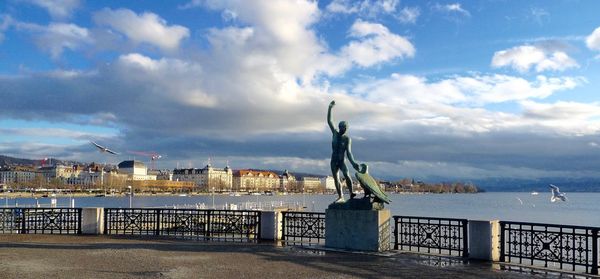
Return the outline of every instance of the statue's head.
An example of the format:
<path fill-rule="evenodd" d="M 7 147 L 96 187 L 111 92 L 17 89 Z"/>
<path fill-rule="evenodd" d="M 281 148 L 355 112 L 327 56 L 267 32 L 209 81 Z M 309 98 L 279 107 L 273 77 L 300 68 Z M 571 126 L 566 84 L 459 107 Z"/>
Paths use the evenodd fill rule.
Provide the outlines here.
<path fill-rule="evenodd" d="M 345 134 L 346 130 L 347 132 L 348 126 L 348 125 L 346 121 L 340 121 L 338 126 L 339 128 L 339 133 L 341 134 Z"/>

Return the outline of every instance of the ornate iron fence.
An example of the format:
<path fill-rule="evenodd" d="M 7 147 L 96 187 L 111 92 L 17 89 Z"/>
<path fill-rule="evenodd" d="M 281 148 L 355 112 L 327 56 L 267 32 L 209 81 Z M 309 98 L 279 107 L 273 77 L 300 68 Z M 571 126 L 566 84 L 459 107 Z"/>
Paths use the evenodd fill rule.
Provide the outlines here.
<path fill-rule="evenodd" d="M 149 235 L 199 238 L 207 240 L 211 239 L 222 240 L 255 240 L 260 238 L 260 211 L 224 210 L 169 209 L 126 209 L 106 208 L 104 212 L 104 234 L 121 235 Z"/>
<path fill-rule="evenodd" d="M 22 209 L 18 208 L 2 208 L 0 211 L 0 233 L 7 234 L 20 233 L 22 228 L 23 222 L 23 218 Z"/>
<path fill-rule="evenodd" d="M 0 210 L 0 233 L 42 234 L 81 234 L 81 208 L 4 208 Z"/>
<path fill-rule="evenodd" d="M 282 212 L 282 242 L 293 245 L 307 245 L 324 244 L 325 240 L 325 213 L 305 212 L 292 212 L 288 211 L 286 212 Z"/>
<path fill-rule="evenodd" d="M 594 227 L 559 225 L 518 222 L 510 222 L 500 221 L 501 230 L 500 239 L 500 261 L 503 262 L 534 265 L 542 265 L 547 268 L 568 269 L 572 271 L 584 271 L 591 274 L 598 274 L 598 233 L 600 228 Z"/>
<path fill-rule="evenodd" d="M 437 218 L 427 217 L 401 216 L 394 216 L 394 249 L 399 250 L 404 250 L 431 253 L 433 252 L 439 254 L 466 257 L 468 256 L 468 239 L 467 230 L 468 220 L 464 219 Z"/>

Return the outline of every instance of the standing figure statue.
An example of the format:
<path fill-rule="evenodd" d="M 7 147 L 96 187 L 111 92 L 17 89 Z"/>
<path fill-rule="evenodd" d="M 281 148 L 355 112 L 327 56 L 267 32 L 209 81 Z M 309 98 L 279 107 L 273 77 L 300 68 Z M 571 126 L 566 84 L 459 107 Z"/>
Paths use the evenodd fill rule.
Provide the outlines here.
<path fill-rule="evenodd" d="M 335 101 L 331 101 L 328 110 L 327 121 L 333 135 L 332 140 L 331 168 L 338 196 L 336 203 L 344 202 L 344 198 L 341 186 L 338 172 L 341 171 L 344 176 L 346 185 L 349 191 L 351 200 L 357 195 L 353 192 L 352 181 L 348 168 L 345 164 L 345 158 L 346 156 L 356 171 L 359 171 L 359 164 L 355 161 L 351 152 L 351 139 L 346 134 L 348 127 L 347 121 L 340 121 L 338 126 L 339 130 L 336 129 L 333 123 L 331 114 L 333 106 L 335 106 Z"/>

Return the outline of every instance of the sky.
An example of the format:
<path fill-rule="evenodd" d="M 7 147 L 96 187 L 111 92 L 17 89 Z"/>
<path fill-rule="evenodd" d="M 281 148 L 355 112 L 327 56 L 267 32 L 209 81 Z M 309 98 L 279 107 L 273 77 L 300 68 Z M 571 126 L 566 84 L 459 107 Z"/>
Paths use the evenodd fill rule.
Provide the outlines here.
<path fill-rule="evenodd" d="M 88 162 L 117 163 L 126 159 L 150 160 L 138 152 L 162 154 L 158 168 L 202 167 L 209 162 L 218 167 L 274 169 L 328 174 L 332 137 L 325 120 L 329 101 L 335 100 L 334 121 L 348 120 L 354 158 L 369 165 L 373 176 L 392 179 L 405 177 L 459 179 L 506 178 L 533 179 L 552 177 L 600 178 L 600 16 L 600 2 L 591 0 L 523 1 L 496 0 L 478 1 L 338 0 L 329 1 L 273 0 L 87 1 L 83 0 L 0 0 L 0 154 L 31 159 L 50 157 Z M 118 157 L 97 152 L 90 140 L 121 153 Z"/>

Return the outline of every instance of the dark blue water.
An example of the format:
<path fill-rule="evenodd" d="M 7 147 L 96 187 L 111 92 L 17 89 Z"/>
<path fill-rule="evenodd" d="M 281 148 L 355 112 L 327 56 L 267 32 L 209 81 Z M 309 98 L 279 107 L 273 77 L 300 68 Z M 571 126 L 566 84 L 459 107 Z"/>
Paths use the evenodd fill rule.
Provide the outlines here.
<path fill-rule="evenodd" d="M 550 203 L 550 193 L 544 193 L 534 196 L 529 193 L 480 193 L 478 194 L 391 194 L 392 204 L 385 206 L 390 209 L 394 215 L 404 215 L 438 217 L 461 218 L 476 220 L 495 220 L 517 221 L 594 226 L 600 226 L 600 193 L 567 193 L 568 202 Z M 309 211 L 324 212 L 328 204 L 335 200 L 335 195 L 299 195 L 253 196 L 240 196 L 214 195 L 214 203 L 216 208 L 221 208 L 226 204 L 235 204 L 241 207 L 248 204 L 277 204 L 282 203 L 303 206 Z M 203 204 L 207 207 L 212 207 L 213 201 L 213 196 L 134 196 L 132 200 L 133 207 L 166 207 Z M 87 197 L 75 198 L 75 207 L 129 207 L 129 197 Z M 8 199 L 8 205 L 13 206 L 17 203 L 21 206 L 33 206 L 37 202 L 43 205 L 50 204 L 50 198 L 41 198 L 36 200 L 31 198 Z M 57 198 L 59 206 L 68 206 L 70 198 Z M 5 205 L 5 199 L 0 198 L 0 206 Z"/>

